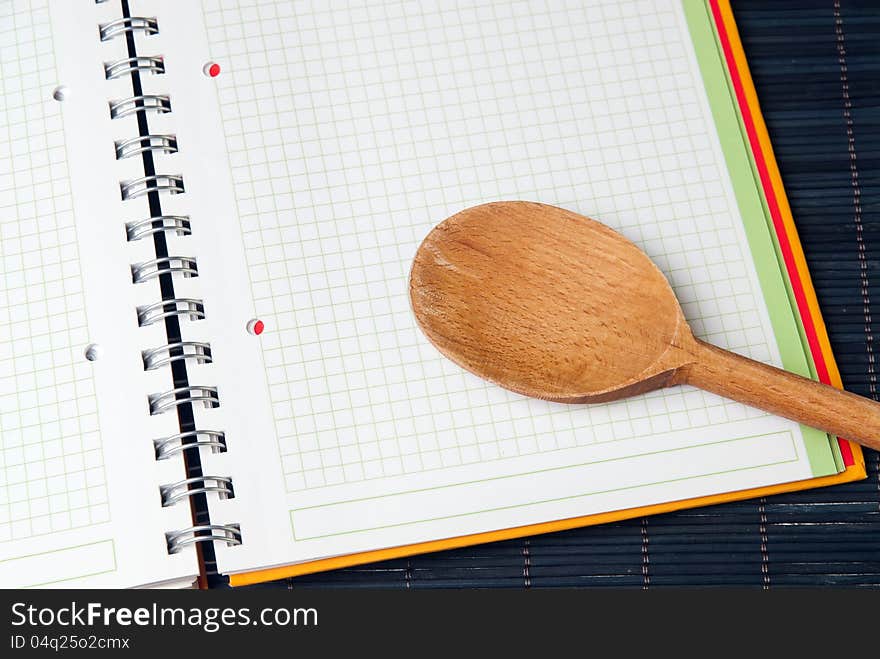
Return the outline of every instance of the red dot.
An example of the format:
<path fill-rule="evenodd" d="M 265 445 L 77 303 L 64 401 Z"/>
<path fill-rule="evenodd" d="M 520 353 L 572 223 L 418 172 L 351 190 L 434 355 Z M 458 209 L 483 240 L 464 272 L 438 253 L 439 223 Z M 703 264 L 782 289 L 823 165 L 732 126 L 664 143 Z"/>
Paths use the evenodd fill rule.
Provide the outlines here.
<path fill-rule="evenodd" d="M 265 327 L 263 321 L 259 320 L 258 319 L 254 325 L 253 330 L 255 335 L 259 335 L 264 331 Z"/>
<path fill-rule="evenodd" d="M 220 65 L 216 63 L 214 63 L 210 65 L 208 72 L 211 77 L 215 77 L 219 75 L 221 68 L 220 70 Z"/>

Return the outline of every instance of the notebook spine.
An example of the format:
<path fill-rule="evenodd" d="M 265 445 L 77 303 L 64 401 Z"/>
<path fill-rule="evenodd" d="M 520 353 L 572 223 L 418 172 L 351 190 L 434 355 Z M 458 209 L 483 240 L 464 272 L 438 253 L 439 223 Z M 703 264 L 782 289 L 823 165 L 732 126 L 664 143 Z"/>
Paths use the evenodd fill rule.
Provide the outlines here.
<path fill-rule="evenodd" d="M 180 432 L 153 440 L 153 450 L 156 461 L 182 460 L 186 478 L 158 486 L 162 507 L 189 505 L 193 511 L 193 526 L 165 532 L 168 554 L 174 554 L 192 544 L 207 552 L 214 541 L 236 546 L 242 543 L 240 524 L 213 524 L 207 511 L 207 495 L 223 499 L 234 498 L 233 478 L 225 475 L 209 475 L 202 472 L 200 452 L 221 453 L 226 451 L 226 435 L 222 430 L 197 428 L 193 407 L 214 408 L 221 406 L 217 387 L 190 383 L 187 367 L 212 363 L 214 358 L 209 342 L 182 339 L 181 324 L 204 319 L 206 314 L 202 299 L 177 297 L 174 293 L 175 278 L 198 278 L 198 262 L 194 256 L 168 254 L 167 236 L 187 237 L 198 230 L 188 215 L 170 215 L 161 213 L 162 197 L 186 193 L 183 174 L 156 172 L 154 154 L 174 155 L 179 149 L 177 136 L 169 133 L 154 133 L 149 131 L 148 116 L 173 113 L 170 94 L 144 94 L 140 76 L 165 73 L 165 61 L 161 55 L 138 54 L 135 34 L 147 36 L 161 33 L 157 18 L 129 15 L 128 2 L 122 1 L 123 17 L 97 25 L 101 42 L 123 39 L 126 43 L 126 56 L 103 64 L 106 80 L 131 79 L 132 95 L 109 101 L 109 115 L 114 121 L 133 116 L 137 118 L 138 133 L 114 143 L 116 160 L 142 159 L 144 176 L 119 181 L 120 196 L 125 205 L 139 198 L 147 198 L 150 215 L 124 222 L 127 242 L 152 241 L 153 257 L 130 265 L 132 285 L 139 286 L 158 280 L 161 299 L 136 309 L 138 326 L 165 325 L 165 343 L 140 351 L 144 372 L 170 371 L 172 385 L 168 389 L 146 396 L 150 416 L 176 413 Z"/>

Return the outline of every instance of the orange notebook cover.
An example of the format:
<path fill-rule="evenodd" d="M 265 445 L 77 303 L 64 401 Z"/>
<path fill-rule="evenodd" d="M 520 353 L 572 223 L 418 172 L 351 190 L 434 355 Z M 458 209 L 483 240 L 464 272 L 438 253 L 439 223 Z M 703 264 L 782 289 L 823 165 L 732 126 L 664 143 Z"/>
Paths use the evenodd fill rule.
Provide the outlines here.
<path fill-rule="evenodd" d="M 716 45 L 726 65 L 728 89 L 739 110 L 743 142 L 748 146 L 774 231 L 778 256 L 788 275 L 791 295 L 801 318 L 803 338 L 808 344 L 818 379 L 841 389 L 842 384 L 785 193 L 729 2 L 725 0 L 709 0 L 705 3 L 684 3 L 687 12 L 705 11 L 714 28 Z M 845 469 L 835 475 L 648 506 L 632 508 L 500 530 L 341 556 L 291 565 L 230 575 L 230 585 L 240 586 L 428 552 L 432 552 L 651 515 L 688 508 L 746 499 L 859 480 L 867 476 L 860 446 L 840 438 L 840 453 Z"/>

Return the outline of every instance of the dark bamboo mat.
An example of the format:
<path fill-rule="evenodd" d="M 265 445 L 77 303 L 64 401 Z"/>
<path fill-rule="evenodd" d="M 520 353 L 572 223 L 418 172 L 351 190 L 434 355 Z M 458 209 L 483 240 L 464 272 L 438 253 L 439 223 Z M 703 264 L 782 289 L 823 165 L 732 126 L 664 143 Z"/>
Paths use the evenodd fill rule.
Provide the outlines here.
<path fill-rule="evenodd" d="M 874 340 L 880 328 L 880 2 L 796 2 L 757 0 L 734 0 L 734 10 L 845 386 L 857 394 L 879 397 L 880 347 Z M 877 453 L 867 452 L 868 480 L 847 485 L 689 511 L 381 563 L 267 584 L 257 587 L 485 587 L 745 585 L 758 587 L 816 585 L 880 586 L 880 477 Z"/>

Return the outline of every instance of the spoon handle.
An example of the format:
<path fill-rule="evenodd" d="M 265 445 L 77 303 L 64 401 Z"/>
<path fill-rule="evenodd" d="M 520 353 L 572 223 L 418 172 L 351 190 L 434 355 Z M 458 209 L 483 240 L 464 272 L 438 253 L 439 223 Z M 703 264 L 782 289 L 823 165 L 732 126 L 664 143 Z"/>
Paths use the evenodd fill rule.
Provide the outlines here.
<path fill-rule="evenodd" d="M 696 359 L 683 371 L 684 382 L 699 388 L 825 431 L 880 451 L 880 403 L 791 373 L 716 347 L 696 339 L 693 355 Z"/>

